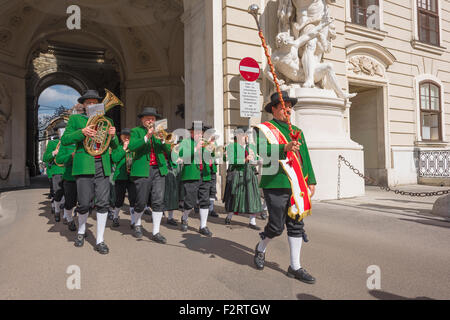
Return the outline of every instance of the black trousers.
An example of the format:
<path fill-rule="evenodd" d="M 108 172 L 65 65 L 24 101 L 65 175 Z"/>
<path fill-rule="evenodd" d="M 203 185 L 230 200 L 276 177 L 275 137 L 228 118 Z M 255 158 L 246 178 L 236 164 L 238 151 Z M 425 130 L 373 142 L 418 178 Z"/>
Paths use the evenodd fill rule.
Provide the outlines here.
<path fill-rule="evenodd" d="M 291 189 L 263 189 L 264 195 L 269 213 L 268 222 L 261 235 L 263 237 L 273 238 L 282 234 L 282 233 L 286 224 L 287 232 L 289 237 L 304 237 L 305 235 L 303 220 L 297 221 L 290 218 L 287 213 L 290 203 Z"/>
<path fill-rule="evenodd" d="M 77 194 L 78 205 L 77 212 L 81 214 L 85 214 L 88 213 L 90 207 L 94 200 L 95 195 L 95 206 L 98 213 L 104 213 L 108 212 L 110 200 L 110 184 L 109 177 L 105 177 L 101 158 L 95 160 L 95 175 L 82 175 L 76 176 Z"/>
<path fill-rule="evenodd" d="M 116 180 L 115 183 L 115 207 L 120 209 L 123 205 L 125 197 L 125 192 L 128 191 L 128 198 L 130 205 L 130 207 L 134 207 L 136 202 L 136 187 L 135 183 L 129 180 Z"/>
<path fill-rule="evenodd" d="M 50 192 L 51 199 L 53 200 L 54 195 L 53 186 L 53 182 L 51 178 L 47 179 L 49 180 Z"/>
<path fill-rule="evenodd" d="M 64 193 L 65 201 L 64 208 L 67 210 L 71 210 L 76 206 L 77 200 L 77 189 L 76 182 L 74 181 L 66 181 L 65 179 L 63 183 L 64 187 Z"/>
<path fill-rule="evenodd" d="M 202 178 L 199 180 L 191 180 L 183 182 L 184 196 L 184 210 L 189 210 L 195 207 L 198 201 L 199 208 L 204 209 L 209 209 L 210 202 L 209 198 L 211 193 L 211 181 L 203 181 Z"/>
<path fill-rule="evenodd" d="M 217 174 L 211 172 L 211 179 L 210 183 L 211 185 L 209 198 L 217 200 L 216 193 L 217 195 L 216 186 L 216 180 Z"/>
<path fill-rule="evenodd" d="M 61 201 L 62 198 L 64 194 L 63 182 L 62 175 L 60 174 L 56 175 L 53 175 L 52 177 L 52 181 L 54 197 L 54 201 Z"/>
<path fill-rule="evenodd" d="M 164 201 L 165 181 L 165 177 L 161 175 L 158 166 L 150 166 L 149 173 L 149 177 L 135 177 L 133 180 L 136 190 L 136 197 L 135 212 L 143 212 L 148 202 L 151 202 L 151 210 L 157 212 L 164 212 Z"/>

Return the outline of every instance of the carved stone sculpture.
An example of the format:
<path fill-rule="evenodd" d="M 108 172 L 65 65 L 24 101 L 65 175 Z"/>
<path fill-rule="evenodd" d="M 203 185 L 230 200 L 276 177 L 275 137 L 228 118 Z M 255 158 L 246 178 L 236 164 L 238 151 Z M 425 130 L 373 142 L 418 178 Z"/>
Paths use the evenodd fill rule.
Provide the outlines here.
<path fill-rule="evenodd" d="M 278 75 L 282 89 L 286 90 L 295 85 L 307 88 L 321 87 L 333 89 L 338 97 L 347 99 L 357 95 L 344 93 L 338 83 L 332 63 L 323 63 L 323 55 L 332 51 L 332 41 L 336 36 L 334 21 L 329 15 L 328 4 L 335 0 L 279 0 L 278 13 L 278 33 L 276 37 L 275 49 L 272 54 L 272 60 Z M 274 80 L 267 67 L 265 74 L 268 78 Z"/>

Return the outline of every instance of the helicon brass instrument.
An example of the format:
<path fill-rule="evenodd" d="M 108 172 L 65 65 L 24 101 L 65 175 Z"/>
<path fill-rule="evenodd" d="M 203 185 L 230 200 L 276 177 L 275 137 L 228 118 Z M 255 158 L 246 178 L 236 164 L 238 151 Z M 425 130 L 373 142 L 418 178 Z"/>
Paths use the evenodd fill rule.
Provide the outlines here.
<path fill-rule="evenodd" d="M 58 154 L 61 143 L 61 141 L 59 141 L 55 149 L 56 153 L 57 154 Z M 55 165 L 56 165 L 60 167 L 64 167 L 64 164 L 60 164 L 56 162 L 56 155 L 54 161 Z"/>
<path fill-rule="evenodd" d="M 96 131 L 96 135 L 93 137 L 86 137 L 84 141 L 84 146 L 87 152 L 92 156 L 97 156 L 102 154 L 106 151 L 109 146 L 112 137 L 109 133 L 109 129 L 110 129 L 112 125 L 110 121 L 103 115 L 95 115 L 89 118 L 86 127 L 94 127 Z M 106 89 L 105 88 L 106 95 L 102 102 L 104 106 L 105 113 L 115 106 L 120 106 L 124 107 L 124 105 L 113 93 Z"/>

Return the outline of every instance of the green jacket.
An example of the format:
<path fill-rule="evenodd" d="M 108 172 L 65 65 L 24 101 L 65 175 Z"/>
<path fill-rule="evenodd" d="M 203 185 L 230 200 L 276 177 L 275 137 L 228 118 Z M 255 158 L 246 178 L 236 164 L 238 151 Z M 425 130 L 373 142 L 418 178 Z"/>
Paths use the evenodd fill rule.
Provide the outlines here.
<path fill-rule="evenodd" d="M 120 146 L 113 151 L 111 155 L 112 160 L 115 165 L 115 169 L 113 179 L 114 181 L 119 180 L 125 180 L 125 181 L 129 180 L 129 175 L 126 168 L 126 158 L 127 154 L 132 157 L 134 155 L 129 150 L 125 151 L 123 148 L 123 144 L 121 143 L 120 142 Z"/>
<path fill-rule="evenodd" d="M 156 159 L 161 175 L 165 176 L 168 172 L 166 157 L 165 155 L 170 155 L 170 145 L 163 143 L 153 135 L 150 140 L 146 143 L 144 138 L 147 133 L 147 129 L 142 126 L 139 126 L 131 129 L 130 140 L 128 147 L 129 151 L 134 152 L 134 157 L 132 166 L 130 176 L 135 177 L 148 177 L 149 173 L 149 169 L 151 146 L 153 144 L 155 155 L 156 153 Z"/>
<path fill-rule="evenodd" d="M 59 166 L 55 164 L 55 158 L 52 154 L 55 150 L 57 146 L 60 141 L 59 139 L 55 139 L 48 142 L 46 150 L 43 156 L 43 161 L 47 163 L 48 163 L 49 166 L 47 172 L 51 171 L 51 176 L 56 175 L 60 175 L 64 174 L 64 170 L 65 170 L 64 166 Z"/>
<path fill-rule="evenodd" d="M 52 179 L 52 177 L 51 166 L 47 163 L 45 161 L 45 164 L 47 171 L 46 170 L 48 178 L 51 179 Z"/>
<path fill-rule="evenodd" d="M 280 163 L 279 165 L 278 172 L 272 175 L 266 174 L 265 172 L 270 165 L 269 163 L 263 165 L 262 175 L 260 183 L 260 187 L 264 189 L 275 188 L 291 188 L 290 182 Z M 315 185 L 316 183 L 315 175 L 313 170 L 306 142 L 302 130 L 300 139 L 301 145 L 299 149 L 302 160 L 302 168 L 303 174 L 308 185 Z M 265 145 L 267 158 L 271 156 L 271 150 L 270 145 L 262 132 L 261 132 L 256 128 L 259 133 L 257 136 L 257 150 L 259 155 L 264 157 L 264 152 L 261 154 L 261 150 Z M 288 141 L 292 141 L 289 135 L 289 129 L 288 124 L 274 119 L 275 120 L 268 121 L 271 123 L 281 131 Z M 285 145 L 280 144 L 276 150 L 278 152 L 280 161 L 286 159 L 286 154 L 284 150 Z M 292 125 L 293 130 L 300 130 L 297 126 Z"/>
<path fill-rule="evenodd" d="M 181 174 L 181 181 L 196 180 L 200 180 L 201 176 L 204 181 L 211 181 L 211 173 L 210 166 L 204 162 L 205 158 L 202 157 L 203 170 L 200 172 L 200 151 L 194 152 L 195 146 L 196 144 L 193 139 L 184 139 L 180 145 L 179 157 L 183 159 L 184 162 Z"/>
<path fill-rule="evenodd" d="M 71 115 L 67 124 L 66 129 L 61 139 L 63 145 L 77 144 L 73 163 L 72 173 L 74 176 L 81 175 L 91 175 L 95 174 L 95 158 L 86 151 L 83 144 L 85 137 L 82 131 L 86 126 L 88 119 L 87 115 L 78 114 Z M 105 176 L 110 176 L 111 172 L 111 162 L 109 149 L 107 149 L 101 156 Z M 119 145 L 117 136 L 115 134 L 110 143 L 110 146 L 113 151 Z M 105 117 L 110 121 L 112 125 L 114 125 L 112 119 Z"/>
<path fill-rule="evenodd" d="M 229 170 L 233 170 L 244 171 L 245 167 L 245 150 L 247 153 L 249 148 L 254 152 L 255 156 L 254 160 L 258 160 L 256 146 L 254 145 L 243 146 L 236 142 L 229 144 L 226 148 L 226 159 L 224 153 L 224 160 L 228 161 L 229 165 Z"/>
<path fill-rule="evenodd" d="M 72 174 L 73 158 L 72 153 L 75 152 L 76 146 L 75 144 L 74 144 L 66 146 L 62 145 L 56 157 L 56 162 L 65 164 L 65 171 L 63 176 L 63 180 L 68 181 L 75 181 L 75 177 Z"/>

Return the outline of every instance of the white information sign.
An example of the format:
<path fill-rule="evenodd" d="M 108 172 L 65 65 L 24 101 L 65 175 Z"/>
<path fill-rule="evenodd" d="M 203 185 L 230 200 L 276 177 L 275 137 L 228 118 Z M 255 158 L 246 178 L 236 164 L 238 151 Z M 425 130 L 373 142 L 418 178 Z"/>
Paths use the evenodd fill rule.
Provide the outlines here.
<path fill-rule="evenodd" d="M 258 82 L 254 82 L 244 81 L 240 80 L 240 116 L 245 118 L 249 118 L 253 117 L 258 116 L 261 111 L 260 100 L 260 86 Z"/>

